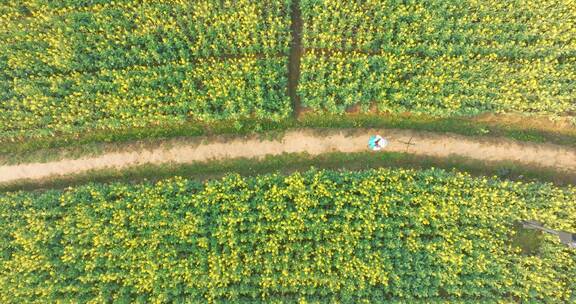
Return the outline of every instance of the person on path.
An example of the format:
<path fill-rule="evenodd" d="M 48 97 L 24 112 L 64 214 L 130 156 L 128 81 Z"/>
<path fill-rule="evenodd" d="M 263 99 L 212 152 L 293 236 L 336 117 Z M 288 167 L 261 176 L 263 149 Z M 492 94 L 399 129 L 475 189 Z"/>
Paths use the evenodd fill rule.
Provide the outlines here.
<path fill-rule="evenodd" d="M 388 142 L 387 140 L 383 138 L 379 135 L 372 135 L 369 140 L 369 141 L 368 145 L 370 149 L 374 151 L 378 151 L 382 149 L 387 146 Z"/>

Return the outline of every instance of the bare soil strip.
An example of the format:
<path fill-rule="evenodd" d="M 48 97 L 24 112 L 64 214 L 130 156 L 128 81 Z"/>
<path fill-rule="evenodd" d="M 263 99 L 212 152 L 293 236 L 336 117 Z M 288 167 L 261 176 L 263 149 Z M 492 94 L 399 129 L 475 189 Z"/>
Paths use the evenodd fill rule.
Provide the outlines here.
<path fill-rule="evenodd" d="M 0 183 L 12 182 L 23 179 L 38 180 L 60 175 L 76 174 L 91 170 L 108 169 L 122 169 L 143 164 L 186 163 L 234 158 L 261 158 L 267 155 L 277 155 L 285 153 L 300 153 L 305 152 L 311 155 L 317 155 L 329 152 L 366 152 L 369 135 L 380 134 L 388 140 L 390 144 L 382 151 L 403 152 L 438 157 L 448 157 L 455 155 L 483 161 L 510 161 L 522 164 L 550 168 L 562 172 L 576 172 L 576 150 L 556 145 L 518 142 L 500 138 L 480 139 L 448 134 L 440 134 L 397 129 L 377 130 L 355 129 L 357 130 L 296 130 L 288 132 L 280 139 L 260 139 L 256 136 L 228 139 L 224 141 L 220 138 L 204 139 L 203 143 L 188 141 L 174 142 L 149 150 L 128 149 L 122 152 L 107 153 L 98 156 L 75 159 L 66 159 L 45 163 L 35 163 L 5 166 L 0 166 Z"/>
<path fill-rule="evenodd" d="M 301 103 L 300 98 L 297 93 L 297 90 L 300 77 L 301 59 L 303 53 L 302 40 L 303 21 L 301 16 L 300 5 L 300 0 L 293 0 L 291 10 L 291 38 L 292 36 L 288 64 L 288 94 L 292 103 L 292 110 L 293 108 L 295 117 L 299 116 L 301 112 Z"/>

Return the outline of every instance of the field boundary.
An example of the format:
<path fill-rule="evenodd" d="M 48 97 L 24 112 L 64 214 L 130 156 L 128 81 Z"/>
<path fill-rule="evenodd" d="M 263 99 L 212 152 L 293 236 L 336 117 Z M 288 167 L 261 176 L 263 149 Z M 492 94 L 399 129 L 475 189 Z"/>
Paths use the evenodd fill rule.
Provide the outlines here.
<path fill-rule="evenodd" d="M 524 116 L 494 115 L 483 117 L 437 118 L 418 116 L 374 114 L 358 114 L 336 115 L 307 113 L 297 118 L 290 118 L 279 122 L 250 119 L 231 121 L 219 121 L 208 123 L 192 121 L 180 124 L 153 126 L 149 128 L 136 128 L 113 130 L 100 130 L 96 132 L 87 132 L 80 134 L 57 134 L 53 137 L 13 142 L 0 143 L 0 165 L 9 165 L 34 162 L 45 162 L 68 158 L 77 158 L 139 147 L 155 147 L 171 140 L 191 139 L 203 136 L 233 135 L 238 136 L 258 134 L 263 137 L 277 136 L 287 131 L 303 128 L 334 130 L 353 128 L 372 128 L 403 129 L 441 133 L 450 133 L 479 138 L 500 137 L 524 142 L 547 143 L 576 148 L 576 128 L 562 129 L 547 119 L 537 119 Z"/>
<path fill-rule="evenodd" d="M 0 192 L 19 191 L 42 191 L 52 189 L 62 189 L 92 183 L 106 183 L 117 182 L 138 183 L 146 181 L 152 182 L 176 176 L 180 176 L 199 181 L 204 181 L 223 177 L 229 174 L 238 174 L 242 176 L 253 176 L 271 173 L 289 174 L 295 172 L 304 171 L 312 168 L 338 170 L 364 170 L 380 168 L 402 168 L 419 170 L 431 168 L 437 168 L 465 172 L 478 177 L 496 177 L 507 180 L 526 182 L 549 182 L 559 186 L 576 185 L 576 172 L 561 172 L 531 165 L 520 165 L 510 162 L 485 162 L 463 157 L 451 157 L 445 158 L 426 156 L 419 156 L 407 153 L 389 152 L 374 153 L 368 152 L 351 153 L 331 152 L 315 156 L 304 153 L 287 153 L 279 155 L 267 156 L 262 159 L 250 158 L 243 158 L 181 164 L 170 163 L 158 165 L 146 164 L 120 170 L 110 169 L 94 170 L 77 174 L 72 174 L 37 180 L 21 180 L 6 184 L 0 184 Z"/>
<path fill-rule="evenodd" d="M 301 60 L 303 54 L 302 37 L 303 21 L 301 15 L 300 4 L 300 0 L 293 0 L 291 8 L 291 42 L 288 63 L 288 95 L 291 99 L 293 112 L 295 117 L 299 117 L 301 110 L 301 102 L 297 91 L 300 78 Z"/>
<path fill-rule="evenodd" d="M 314 156 L 304 153 L 287 153 L 279 155 L 267 156 L 261 159 L 249 158 L 243 158 L 182 164 L 142 165 L 120 170 L 110 169 L 94 170 L 77 174 L 72 174 L 37 180 L 22 180 L 6 184 L 0 184 L 0 192 L 13 191 L 41 191 L 51 189 L 61 189 L 93 183 L 104 183 L 119 182 L 136 183 L 148 181 L 152 182 L 176 176 L 202 181 L 218 178 L 231 174 L 238 174 L 242 176 L 254 176 L 263 174 L 276 173 L 288 174 L 307 170 L 311 168 L 335 170 L 364 170 L 382 168 L 403 168 L 419 170 L 431 168 L 436 168 L 465 172 L 478 177 L 489 177 L 493 176 L 507 180 L 527 182 L 549 182 L 559 186 L 576 185 L 576 172 L 561 172 L 536 166 L 520 165 L 510 162 L 485 162 L 463 157 L 444 157 L 418 156 L 408 153 L 384 152 L 376 154 L 368 152 L 350 153 L 332 152 Z"/>
<path fill-rule="evenodd" d="M 568 174 L 576 172 L 576 150 L 556 145 L 524 143 L 503 138 L 489 138 L 479 139 L 450 134 L 442 134 L 394 129 L 353 129 L 331 130 L 302 129 L 286 132 L 281 138 L 241 137 L 200 137 L 193 140 L 184 140 L 165 143 L 149 149 L 138 149 L 108 153 L 96 156 L 76 159 L 67 159 L 45 163 L 35 163 L 6 166 L 0 166 L 0 183 L 9 184 L 24 180 L 37 181 L 56 178 L 60 175 L 72 175 L 101 170 L 122 170 L 142 165 L 191 164 L 196 162 L 217 161 L 246 158 L 251 159 L 261 159 L 268 156 L 281 155 L 285 153 L 306 153 L 312 156 L 316 156 L 331 152 L 356 153 L 367 151 L 367 139 L 372 134 L 381 134 L 391 142 L 384 151 L 396 153 L 408 153 L 417 156 L 444 158 L 461 157 L 473 159 L 482 162 L 508 162 L 524 166 L 531 166 Z"/>

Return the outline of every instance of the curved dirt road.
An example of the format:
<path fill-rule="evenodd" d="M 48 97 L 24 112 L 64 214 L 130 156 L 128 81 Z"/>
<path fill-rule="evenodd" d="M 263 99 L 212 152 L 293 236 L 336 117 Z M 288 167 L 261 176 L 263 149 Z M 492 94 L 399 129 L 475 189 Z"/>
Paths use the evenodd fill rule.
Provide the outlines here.
<path fill-rule="evenodd" d="M 480 139 L 448 134 L 440 134 L 402 130 L 333 130 L 329 131 L 297 130 L 287 132 L 280 140 L 262 140 L 255 137 L 240 137 L 225 141 L 221 139 L 206 139 L 201 144 L 184 141 L 166 147 L 160 146 L 151 150 L 130 150 L 123 152 L 106 153 L 98 156 L 75 159 L 67 159 L 45 163 L 35 163 L 5 166 L 0 166 L 0 183 L 12 182 L 22 179 L 42 179 L 53 176 L 80 173 L 90 170 L 113 168 L 120 169 L 141 164 L 184 163 L 231 158 L 254 158 L 285 153 L 306 152 L 313 155 L 336 151 L 345 152 L 356 152 L 367 151 L 367 142 L 370 135 L 379 134 L 388 139 L 390 144 L 382 151 L 406 152 L 421 155 L 440 157 L 447 157 L 454 155 L 485 161 L 512 161 L 522 164 L 530 164 L 562 171 L 576 172 L 576 150 L 566 147 L 548 144 L 538 144 L 519 142 L 500 138 Z"/>

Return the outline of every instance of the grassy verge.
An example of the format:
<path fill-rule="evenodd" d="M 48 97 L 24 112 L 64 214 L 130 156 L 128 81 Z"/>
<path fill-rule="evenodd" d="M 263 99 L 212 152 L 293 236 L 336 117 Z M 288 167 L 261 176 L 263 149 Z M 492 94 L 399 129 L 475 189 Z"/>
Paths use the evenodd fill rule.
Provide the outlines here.
<path fill-rule="evenodd" d="M 137 182 L 143 180 L 155 180 L 178 175 L 201 181 L 208 179 L 220 177 L 229 173 L 237 173 L 243 176 L 250 176 L 274 172 L 287 173 L 306 170 L 312 167 L 323 169 L 335 169 L 360 170 L 383 167 L 397 167 L 421 169 L 434 167 L 452 170 L 466 171 L 476 176 L 498 176 L 505 179 L 527 181 L 551 182 L 558 185 L 576 184 L 576 173 L 562 173 L 549 169 L 536 167 L 520 166 L 509 162 L 487 163 L 460 157 L 441 158 L 429 157 L 421 157 L 405 153 L 385 152 L 375 153 L 371 152 L 353 153 L 346 153 L 336 152 L 313 156 L 304 153 L 288 154 L 277 156 L 270 156 L 263 159 L 237 159 L 186 164 L 145 165 L 122 170 L 98 170 L 86 172 L 81 174 L 58 177 L 37 181 L 24 180 L 10 184 L 0 185 L 0 191 L 33 190 L 60 188 L 94 182 L 104 183 L 117 181 L 130 182 Z"/>
<path fill-rule="evenodd" d="M 563 145 L 576 147 L 576 128 L 568 131 L 561 132 L 535 127 L 529 125 L 531 118 L 525 117 L 525 124 L 511 124 L 503 121 L 487 123 L 478 121 L 473 117 L 439 118 L 398 115 L 385 116 L 377 115 L 328 116 L 316 115 L 309 115 L 303 118 L 300 124 L 309 127 L 320 128 L 352 128 L 357 127 L 410 129 L 442 133 L 454 133 L 466 136 L 474 136 L 503 137 L 521 141 L 541 143 L 546 142 Z"/>
<path fill-rule="evenodd" d="M 331 129 L 352 128 L 387 128 L 408 129 L 444 133 L 449 132 L 467 136 L 482 137 L 503 137 L 521 141 L 541 143 L 546 142 L 560 145 L 576 147 L 576 129 L 557 131 L 525 125 L 491 122 L 479 122 L 472 118 L 436 118 L 399 115 L 373 115 L 369 114 L 335 115 L 308 114 L 297 120 L 292 118 L 277 122 L 258 120 L 221 121 L 208 124 L 196 122 L 189 122 L 176 125 L 152 126 L 147 128 L 110 131 L 97 131 L 78 134 L 63 134 L 55 137 L 4 143 L 0 143 L 0 164 L 12 164 L 28 162 L 44 162 L 64 158 L 75 158 L 107 152 L 124 150 L 133 144 L 144 148 L 156 146 L 167 139 L 220 135 L 244 135 L 258 132 L 264 136 L 277 136 L 290 129 L 301 128 Z"/>

